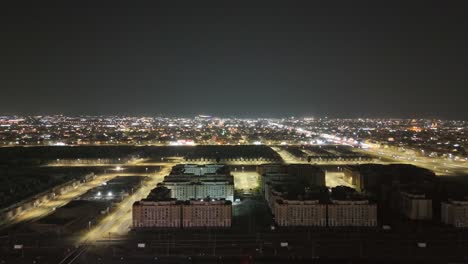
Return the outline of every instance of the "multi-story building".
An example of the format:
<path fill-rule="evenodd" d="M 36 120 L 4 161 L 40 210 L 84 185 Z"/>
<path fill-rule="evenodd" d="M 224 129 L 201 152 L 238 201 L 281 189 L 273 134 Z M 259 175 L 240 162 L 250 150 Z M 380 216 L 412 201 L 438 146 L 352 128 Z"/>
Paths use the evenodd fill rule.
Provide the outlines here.
<path fill-rule="evenodd" d="M 325 172 L 320 168 L 319 167 L 308 164 L 292 164 L 287 167 L 287 173 L 291 176 L 296 178 L 303 183 L 308 185 L 325 186 Z"/>
<path fill-rule="evenodd" d="M 194 200 L 186 201 L 182 206 L 182 225 L 184 228 L 205 227 L 231 227 L 232 209 L 232 202 L 224 200 L 219 200 L 205 199 L 203 200 Z"/>
<path fill-rule="evenodd" d="M 197 165 L 189 164 L 181 164 L 173 167 L 171 174 L 165 177 L 162 185 L 172 190 L 171 191 L 171 197 L 179 200 L 202 199 L 208 197 L 216 199 L 225 199 L 230 201 L 234 201 L 234 180 L 227 166 L 220 164 Z"/>
<path fill-rule="evenodd" d="M 305 187 L 302 192 L 297 186 L 280 185 L 272 186 L 268 182 L 268 203 L 272 212 L 275 216 L 275 222 L 280 226 L 328 226 L 332 227 L 351 226 L 373 227 L 377 225 L 377 205 L 371 202 L 363 196 L 359 194 L 352 188 L 341 186 L 332 189 L 331 200 L 329 191 L 324 187 Z"/>
<path fill-rule="evenodd" d="M 366 200 L 356 200 L 350 199 L 348 200 L 331 200 L 331 203 L 327 205 L 328 226 L 332 227 L 349 226 L 359 226 L 368 227 L 377 226 L 377 205 Z"/>
<path fill-rule="evenodd" d="M 194 175 L 198 176 L 209 175 L 229 175 L 230 172 L 228 168 L 223 164 L 207 164 L 203 165 L 191 164 L 178 164 L 172 168 L 172 170 L 171 174 L 176 175 Z"/>
<path fill-rule="evenodd" d="M 325 186 L 325 172 L 321 169 L 319 167 L 308 164 L 294 164 L 290 165 L 272 164 L 264 164 L 257 167 L 257 172 L 264 172 L 260 178 L 260 186 L 262 193 L 268 195 L 267 186 L 268 183 L 272 183 L 273 185 L 290 184 L 301 182 L 305 186 L 309 186 L 313 185 L 320 186 Z"/>
<path fill-rule="evenodd" d="M 159 186 L 151 191 L 150 195 L 146 199 L 133 203 L 133 228 L 178 228 L 182 227 L 186 228 L 207 227 L 230 227 L 232 215 L 232 203 L 223 199 L 219 200 L 208 198 L 200 200 L 196 200 L 180 201 L 170 197 L 171 190 L 163 186 Z"/>
<path fill-rule="evenodd" d="M 201 199 L 208 197 L 216 199 L 225 199 L 230 201 L 234 201 L 234 180 L 232 175 L 206 175 L 202 176 L 184 175 L 169 175 L 164 178 L 163 185 L 171 190 L 171 198 L 174 198 L 178 200 Z"/>
<path fill-rule="evenodd" d="M 134 203 L 132 212 L 133 220 L 133 227 L 137 228 L 154 227 L 169 227 L 176 228 L 181 227 L 181 202 L 170 198 L 170 190 L 164 187 L 158 187 L 153 189 L 147 199 L 142 200 Z"/>
<path fill-rule="evenodd" d="M 290 177 L 287 173 L 267 173 L 260 176 L 260 188 L 261 192 L 265 195 L 267 202 L 269 198 L 268 198 L 270 190 L 269 188 L 273 187 L 277 185 L 286 185 L 291 184 L 296 182 L 296 181 L 294 177 Z"/>
<path fill-rule="evenodd" d="M 380 191 L 383 185 L 389 185 L 397 183 L 399 184 L 420 183 L 433 180 L 435 178 L 435 174 L 430 170 L 407 164 L 391 164 L 387 165 L 379 164 L 364 164 L 360 165 L 355 165 L 345 166 L 343 170 L 345 178 L 347 181 L 355 186 L 358 191 Z"/>
<path fill-rule="evenodd" d="M 412 220 L 428 220 L 432 219 L 432 199 L 428 198 L 426 194 L 421 193 L 417 192 L 403 191 L 400 193 L 399 206 L 400 210 L 403 215 L 408 218 Z"/>
<path fill-rule="evenodd" d="M 264 164 L 257 166 L 256 170 L 259 175 L 262 175 L 268 173 L 285 173 L 287 172 L 286 168 L 287 168 L 284 164 L 276 163 L 267 163 L 269 164 Z"/>
<path fill-rule="evenodd" d="M 325 227 L 327 224 L 327 220 L 326 209 L 327 205 L 319 202 L 319 200 L 297 200 L 277 199 L 274 203 L 274 208 L 275 222 L 280 226 L 321 226 Z"/>
<path fill-rule="evenodd" d="M 451 225 L 458 228 L 464 228 L 468 227 L 468 200 L 449 200 L 445 202 L 442 202 L 441 207 L 441 219 L 443 223 Z"/>
<path fill-rule="evenodd" d="M 266 200 L 272 212 L 275 216 L 275 222 L 280 226 L 330 226 L 334 227 L 341 226 L 358 226 L 371 227 L 377 225 L 377 205 L 371 202 L 351 188 L 343 186 L 332 188 L 331 201 L 328 189 L 324 188 L 324 172 L 318 167 L 306 164 L 288 165 L 285 173 L 278 170 L 264 173 L 261 178 L 261 186 Z"/>
<path fill-rule="evenodd" d="M 133 227 L 137 228 L 152 227 L 168 227 L 177 228 L 181 227 L 181 203 L 175 200 L 171 201 L 143 201 L 138 201 L 133 204 Z"/>

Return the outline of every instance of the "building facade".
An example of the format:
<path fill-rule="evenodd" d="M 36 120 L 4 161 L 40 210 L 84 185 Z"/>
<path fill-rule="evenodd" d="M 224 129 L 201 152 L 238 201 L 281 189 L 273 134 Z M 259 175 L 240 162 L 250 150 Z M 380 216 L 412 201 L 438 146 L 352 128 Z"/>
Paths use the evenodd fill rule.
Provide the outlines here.
<path fill-rule="evenodd" d="M 203 165 L 191 164 L 180 164 L 173 167 L 172 172 L 171 174 L 178 175 L 195 175 L 197 176 L 221 174 L 225 175 L 229 175 L 229 171 L 227 167 L 223 164 L 207 164 Z"/>
<path fill-rule="evenodd" d="M 222 199 L 218 199 L 207 198 L 199 200 L 192 199 L 186 201 L 182 201 L 171 198 L 171 190 L 163 186 L 159 186 L 152 190 L 146 199 L 133 203 L 133 228 L 182 228 L 221 227 L 230 227 L 232 215 L 232 202 Z"/>
<path fill-rule="evenodd" d="M 425 194 L 418 194 L 407 192 L 400 192 L 400 200 L 399 204 L 400 210 L 403 215 L 409 219 L 414 220 L 432 220 L 432 199 L 428 198 Z"/>
<path fill-rule="evenodd" d="M 201 201 L 197 200 L 192 200 L 185 202 L 182 206 L 182 226 L 185 228 L 218 227 L 231 227 L 232 211 L 232 204 L 230 201 L 220 200 L 212 200 L 206 199 Z"/>
<path fill-rule="evenodd" d="M 264 164 L 257 166 L 256 170 L 259 175 L 262 175 L 266 173 L 285 173 L 287 172 L 286 167 L 284 164 L 276 163 L 267 163 L 269 164 Z"/>
<path fill-rule="evenodd" d="M 261 190 L 265 195 L 266 184 L 270 182 L 276 185 L 281 184 L 288 184 L 297 182 L 301 182 L 305 185 L 325 186 L 325 172 L 321 169 L 319 167 L 308 164 L 293 164 L 289 165 L 279 164 L 263 164 L 257 167 L 257 172 L 261 175 L 260 180 L 260 186 Z"/>
<path fill-rule="evenodd" d="M 173 228 L 181 228 L 181 221 L 182 217 L 181 212 L 181 203 L 177 201 L 146 201 L 141 201 L 133 203 L 133 209 L 132 213 L 133 219 L 133 227 L 138 228 L 158 227 Z"/>
<path fill-rule="evenodd" d="M 441 206 L 441 219 L 443 223 L 459 228 L 468 228 L 468 201 L 466 200 L 462 201 L 450 200 L 442 203 Z"/>
<path fill-rule="evenodd" d="M 169 175 L 164 178 L 163 185 L 171 190 L 171 198 L 174 198 L 178 200 L 201 199 L 208 197 L 216 199 L 225 199 L 232 202 L 234 199 L 234 183 L 233 176 L 229 175 L 208 175 L 202 176 L 180 175 Z"/>
<path fill-rule="evenodd" d="M 327 223 L 326 204 L 320 204 L 318 200 L 287 200 L 279 199 L 275 201 L 274 208 L 275 221 L 277 225 L 282 226 L 320 226 L 325 227 Z"/>
<path fill-rule="evenodd" d="M 327 211 L 328 227 L 354 226 L 369 227 L 377 226 L 377 205 L 369 202 L 368 200 L 332 200 L 327 206 L 328 213 Z"/>

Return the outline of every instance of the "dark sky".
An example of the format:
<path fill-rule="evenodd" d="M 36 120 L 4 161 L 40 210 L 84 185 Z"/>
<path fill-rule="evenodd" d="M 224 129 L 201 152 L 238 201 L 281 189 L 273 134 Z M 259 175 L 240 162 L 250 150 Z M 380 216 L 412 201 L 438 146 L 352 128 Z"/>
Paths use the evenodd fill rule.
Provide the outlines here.
<path fill-rule="evenodd" d="M 468 119 L 468 13 L 466 8 L 447 3 L 461 3 L 465 1 L 405 1 L 401 5 L 394 1 L 306 1 L 282 1 L 281 5 L 267 1 L 265 6 L 253 1 L 215 1 L 205 5 L 205 1 L 168 1 L 163 5 L 157 2 L 127 1 L 122 6 L 115 1 L 105 5 L 86 6 L 80 1 L 61 1 L 63 6 L 47 7 L 46 2 L 38 1 L 36 7 L 21 1 L 8 1 L 19 3 L 16 7 L 3 5 L 0 9 L 0 114 L 113 114 L 189 116 L 202 113 L 224 116 L 319 116 L 342 117 L 416 117 Z"/>

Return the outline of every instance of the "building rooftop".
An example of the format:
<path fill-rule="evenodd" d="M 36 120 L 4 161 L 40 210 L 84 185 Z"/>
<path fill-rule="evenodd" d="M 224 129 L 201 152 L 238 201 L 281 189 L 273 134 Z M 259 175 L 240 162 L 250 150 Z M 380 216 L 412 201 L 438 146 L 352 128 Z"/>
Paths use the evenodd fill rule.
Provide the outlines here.
<path fill-rule="evenodd" d="M 173 175 L 194 175 L 198 176 L 211 175 L 227 175 L 230 173 L 229 169 L 226 165 L 222 164 L 207 164 L 203 165 L 193 164 L 179 164 L 174 166 L 173 166 L 170 174 Z"/>
<path fill-rule="evenodd" d="M 171 197 L 171 190 L 163 186 L 159 186 L 155 188 L 151 190 L 151 191 L 145 200 L 146 201 L 168 201 L 173 200 Z"/>
<path fill-rule="evenodd" d="M 350 187 L 344 186 L 337 186 L 333 188 L 332 187 L 330 197 L 331 201 L 335 203 L 339 201 L 368 201 L 369 197 L 358 192 L 354 189 Z"/>

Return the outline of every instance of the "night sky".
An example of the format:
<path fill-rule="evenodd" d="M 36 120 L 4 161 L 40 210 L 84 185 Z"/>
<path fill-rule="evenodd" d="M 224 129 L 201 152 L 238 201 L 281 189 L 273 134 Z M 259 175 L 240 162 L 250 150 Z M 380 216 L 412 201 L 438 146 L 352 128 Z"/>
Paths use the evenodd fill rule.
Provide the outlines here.
<path fill-rule="evenodd" d="M 257 117 L 310 116 L 349 117 L 417 117 L 468 120 L 468 11 L 462 6 L 449 6 L 448 2 L 461 3 L 465 1 L 404 1 L 400 6 L 393 1 L 367 1 L 364 5 L 357 1 L 324 1 L 328 6 L 312 1 L 284 1 L 280 4 L 255 5 L 255 1 L 214 1 L 203 6 L 204 1 L 168 1 L 158 6 L 156 2 L 126 1 L 122 6 L 117 3 L 87 6 L 80 1 L 61 1 L 63 6 L 47 7 L 44 1 L 35 1 L 37 6 L 21 1 L 15 7 L 3 4 L 0 10 L 0 114 L 113 114 L 191 116 L 197 114 L 211 114 L 221 116 Z"/>

